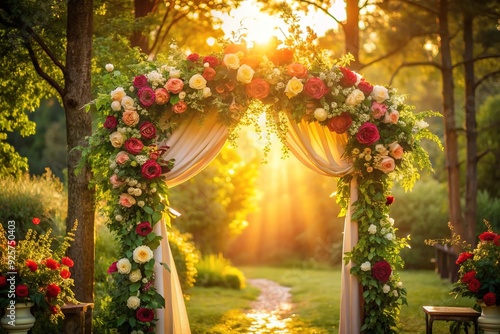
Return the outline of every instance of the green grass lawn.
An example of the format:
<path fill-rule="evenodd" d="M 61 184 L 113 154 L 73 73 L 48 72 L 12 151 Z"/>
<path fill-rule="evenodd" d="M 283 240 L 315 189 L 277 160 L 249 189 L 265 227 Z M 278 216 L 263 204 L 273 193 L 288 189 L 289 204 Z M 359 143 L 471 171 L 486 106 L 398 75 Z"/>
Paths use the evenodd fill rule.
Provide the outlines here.
<path fill-rule="evenodd" d="M 288 268 L 254 267 L 246 267 L 240 268 L 247 278 L 265 278 L 273 280 L 282 285 L 291 286 L 294 306 L 292 320 L 286 325 L 289 333 L 313 334 L 337 333 L 340 307 L 340 269 L 312 269 L 306 265 Z M 188 292 L 192 297 L 186 302 L 193 334 L 240 333 L 246 333 L 250 322 L 243 313 L 249 310 L 250 304 L 258 295 L 258 290 L 248 287 L 241 291 L 229 290 L 214 288 L 193 288 Z M 401 333 L 410 334 L 425 333 L 425 318 L 422 309 L 423 305 L 471 306 L 474 302 L 469 299 L 456 299 L 448 294 L 452 285 L 447 281 L 440 279 L 438 275 L 431 271 L 406 271 L 400 273 L 401 278 L 408 291 L 408 306 L 403 306 L 400 317 L 400 327 Z M 435 334 L 442 334 L 449 333 L 449 323 L 438 321 L 433 326 Z"/>

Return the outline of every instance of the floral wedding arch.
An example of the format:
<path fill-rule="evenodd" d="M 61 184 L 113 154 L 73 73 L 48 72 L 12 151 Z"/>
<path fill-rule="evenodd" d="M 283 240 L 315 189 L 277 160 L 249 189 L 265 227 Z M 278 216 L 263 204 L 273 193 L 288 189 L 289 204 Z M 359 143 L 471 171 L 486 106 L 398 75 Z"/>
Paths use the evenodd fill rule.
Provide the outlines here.
<path fill-rule="evenodd" d="M 100 200 L 105 201 L 109 227 L 120 241 L 122 255 L 107 271 L 113 274 L 115 289 L 110 292 L 119 332 L 189 333 L 189 324 L 179 322 L 187 321 L 183 300 L 166 236 L 166 228 L 172 216 L 168 201 L 168 188 L 185 181 L 203 169 L 217 154 L 227 140 L 234 140 L 241 126 L 257 123 L 258 117 L 265 111 L 267 127 L 272 129 L 288 150 L 307 166 L 324 175 L 338 178 L 338 200 L 345 214 L 344 243 L 345 262 L 342 278 L 340 333 L 390 333 L 396 330 L 400 306 L 406 303 L 406 292 L 396 271 L 403 264 L 398 252 L 407 245 L 407 239 L 397 237 L 394 222 L 389 216 L 392 181 L 398 180 L 409 189 L 417 179 L 419 170 L 431 168 L 427 153 L 420 145 L 421 138 L 439 141 L 428 129 L 424 118 L 437 115 L 431 112 L 414 113 L 395 89 L 372 84 L 346 67 L 349 57 L 334 62 L 308 38 L 306 43 L 289 41 L 272 49 L 247 48 L 245 44 L 225 43 L 220 51 L 204 56 L 173 51 L 166 59 L 131 66 L 129 75 L 117 71 L 108 63 L 98 98 L 93 102 L 99 114 L 99 124 L 84 151 L 84 157 L 92 166 Z"/>

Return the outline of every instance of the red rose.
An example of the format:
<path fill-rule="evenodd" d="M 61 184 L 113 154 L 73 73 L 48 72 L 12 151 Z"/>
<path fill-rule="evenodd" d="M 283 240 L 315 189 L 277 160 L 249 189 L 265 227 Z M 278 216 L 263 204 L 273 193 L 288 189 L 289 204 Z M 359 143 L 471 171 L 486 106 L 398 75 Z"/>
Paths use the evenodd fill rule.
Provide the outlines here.
<path fill-rule="evenodd" d="M 27 260 L 26 262 L 26 266 L 28 267 L 30 271 L 34 272 L 37 271 L 38 267 L 37 263 L 35 261 L 31 260 Z"/>
<path fill-rule="evenodd" d="M 40 219 L 36 217 L 32 219 L 32 223 L 36 225 L 40 224 Z"/>
<path fill-rule="evenodd" d="M 457 260 L 456 259 L 456 264 L 459 265 L 466 261 L 467 260 L 473 257 L 473 254 L 469 252 L 464 252 L 460 254 L 459 255 L 459 256 Z"/>
<path fill-rule="evenodd" d="M 327 127 L 328 127 L 330 131 L 335 132 L 339 134 L 341 134 L 345 132 L 349 129 L 352 124 L 352 119 L 351 115 L 347 112 L 345 112 L 340 115 L 332 117 L 328 122 Z"/>
<path fill-rule="evenodd" d="M 210 81 L 214 79 L 216 74 L 216 71 L 211 67 L 207 67 L 205 68 L 204 69 L 202 75 L 207 81 Z"/>
<path fill-rule="evenodd" d="M 57 270 L 59 267 L 60 266 L 58 262 L 51 258 L 48 258 L 45 262 L 45 266 L 48 268 L 52 270 Z"/>
<path fill-rule="evenodd" d="M 361 125 L 362 126 L 358 129 L 358 133 L 356 135 L 357 141 L 361 144 L 367 145 L 371 145 L 378 141 L 380 139 L 380 135 L 378 129 L 375 124 L 368 122 Z"/>
<path fill-rule="evenodd" d="M 61 262 L 64 266 L 65 265 L 70 268 L 74 266 L 74 262 L 71 258 L 67 257 L 63 257 L 61 260 Z"/>
<path fill-rule="evenodd" d="M 136 319 L 142 322 L 149 322 L 153 320 L 155 315 L 153 310 L 148 308 L 140 307 L 136 312 Z"/>
<path fill-rule="evenodd" d="M 151 225 L 149 222 L 145 221 L 146 222 L 141 222 L 136 228 L 136 233 L 141 236 L 147 236 L 153 230 Z"/>
<path fill-rule="evenodd" d="M 134 78 L 133 83 L 134 87 L 139 88 L 141 88 L 147 85 L 147 81 L 148 81 L 147 77 L 144 75 L 139 75 Z"/>
<path fill-rule="evenodd" d="M 493 241 L 497 235 L 495 233 L 487 231 L 479 235 L 479 239 L 482 241 Z"/>
<path fill-rule="evenodd" d="M 477 273 L 473 270 L 464 274 L 464 275 L 461 280 L 464 283 L 468 283 L 473 279 L 475 278 L 476 274 Z"/>
<path fill-rule="evenodd" d="M 107 271 L 108 275 L 109 274 L 116 272 L 117 272 L 118 268 L 117 270 L 117 261 L 116 261 L 112 263 L 109 267 Z"/>
<path fill-rule="evenodd" d="M 5 276 L 0 276 L 0 287 L 3 286 L 5 286 L 7 283 L 7 277 Z"/>
<path fill-rule="evenodd" d="M 343 76 L 344 77 L 340 80 L 340 84 L 345 87 L 350 87 L 354 85 L 357 81 L 358 79 L 356 74 L 350 70 L 346 68 L 342 67 L 340 67 L 340 71 L 342 72 Z"/>
<path fill-rule="evenodd" d="M 153 105 L 155 101 L 155 93 L 153 89 L 149 87 L 143 87 L 141 88 L 140 88 L 137 94 L 140 104 L 144 107 L 149 107 Z"/>
<path fill-rule="evenodd" d="M 111 130 L 115 129 L 118 123 L 117 118 L 114 116 L 110 116 L 112 115 L 108 116 L 107 116 L 105 121 L 103 125 L 105 129 Z"/>
<path fill-rule="evenodd" d="M 373 90 L 373 86 L 369 83 L 363 79 L 362 78 L 360 82 L 358 85 L 358 89 L 360 89 L 365 95 L 366 96 L 370 95 Z"/>
<path fill-rule="evenodd" d="M 131 137 L 133 138 L 130 138 L 125 141 L 124 146 L 125 150 L 131 154 L 132 154 L 136 155 L 139 154 L 144 146 L 144 145 L 141 140 L 140 140 L 137 138 Z"/>
<path fill-rule="evenodd" d="M 63 279 L 67 279 L 71 276 L 71 272 L 67 269 L 62 269 L 60 273 L 60 275 Z"/>
<path fill-rule="evenodd" d="M 316 99 L 320 99 L 328 93 L 328 88 L 322 80 L 316 77 L 313 77 L 309 79 L 305 82 L 304 89 L 305 94 L 312 98 Z"/>
<path fill-rule="evenodd" d="M 214 56 L 205 56 L 203 59 L 203 64 L 208 63 L 210 67 L 214 68 L 215 67 L 219 64 L 219 60 Z"/>
<path fill-rule="evenodd" d="M 152 160 L 147 160 L 143 165 L 141 171 L 142 176 L 146 179 L 153 179 L 158 177 L 161 175 L 162 171 L 161 167 L 156 161 Z"/>
<path fill-rule="evenodd" d="M 141 138 L 146 139 L 152 139 L 156 137 L 156 127 L 150 122 L 146 121 L 140 125 L 139 129 L 141 136 Z"/>
<path fill-rule="evenodd" d="M 478 292 L 480 288 L 481 284 L 480 281 L 475 278 L 472 278 L 468 284 L 468 287 L 471 292 Z"/>
<path fill-rule="evenodd" d="M 200 56 L 196 53 L 193 53 L 187 56 L 187 60 L 192 61 L 190 62 L 195 62 L 199 60 Z"/>
<path fill-rule="evenodd" d="M 270 86 L 268 82 L 261 78 L 254 78 L 246 87 L 246 93 L 249 97 L 258 99 L 262 99 L 266 98 L 269 94 L 270 90 Z M 231 91 L 230 87 L 228 87 L 228 90 Z"/>
<path fill-rule="evenodd" d="M 55 284 L 49 284 L 47 287 L 47 296 L 49 297 L 53 297 L 53 298 L 57 297 L 61 290 L 59 286 Z"/>
<path fill-rule="evenodd" d="M 15 290 L 17 296 L 20 297 L 28 297 L 29 293 L 29 291 L 28 287 L 24 284 L 21 284 L 17 286 Z"/>
<path fill-rule="evenodd" d="M 285 65 L 286 64 L 290 64 L 293 60 L 294 53 L 293 49 L 290 49 L 286 48 L 284 49 L 280 49 L 276 50 L 273 54 L 269 56 L 269 60 L 270 60 L 277 66 Z"/>
<path fill-rule="evenodd" d="M 497 246 L 500 246 L 500 235 L 497 235 L 494 240 L 494 244 Z"/>
<path fill-rule="evenodd" d="M 375 263 L 372 268 L 372 276 L 380 282 L 382 283 L 386 283 L 391 275 L 392 271 L 390 264 L 387 261 L 383 260 Z"/>
<path fill-rule="evenodd" d="M 49 309 L 52 315 L 53 314 L 58 314 L 60 310 L 59 306 L 57 305 L 49 305 Z"/>
<path fill-rule="evenodd" d="M 496 304 L 496 294 L 492 292 L 488 292 L 488 293 L 484 295 L 483 300 L 484 303 L 488 306 L 492 306 Z"/>
<path fill-rule="evenodd" d="M 392 196 L 387 196 L 386 199 L 386 205 L 391 205 L 394 201 L 395 198 Z"/>

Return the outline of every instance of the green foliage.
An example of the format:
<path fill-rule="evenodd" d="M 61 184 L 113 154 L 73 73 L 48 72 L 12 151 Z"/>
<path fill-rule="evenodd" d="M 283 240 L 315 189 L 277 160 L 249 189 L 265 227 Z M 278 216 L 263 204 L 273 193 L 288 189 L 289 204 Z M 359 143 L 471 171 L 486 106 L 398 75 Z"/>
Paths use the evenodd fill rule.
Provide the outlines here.
<path fill-rule="evenodd" d="M 233 289 L 243 289 L 245 286 L 245 278 L 242 272 L 238 269 L 232 266 L 229 261 L 220 254 L 216 255 L 213 254 L 209 255 L 205 255 L 196 265 L 196 267 L 198 274 L 195 286 L 211 287 L 215 287 L 215 286 Z"/>
<path fill-rule="evenodd" d="M 95 261 L 94 266 L 96 283 L 101 283 L 101 285 L 107 282 L 109 278 L 107 271 L 110 265 L 119 257 L 120 253 L 119 254 L 120 245 L 114 236 L 107 227 L 99 220 L 97 220 L 96 228 L 95 251 Z"/>
<path fill-rule="evenodd" d="M 196 269 L 196 265 L 199 261 L 200 255 L 191 240 L 191 235 L 184 233 L 180 233 L 175 227 L 168 230 L 168 240 L 182 289 L 184 292 L 193 286 L 196 280 L 197 271 Z"/>
<path fill-rule="evenodd" d="M 500 198 L 490 196 L 487 191 L 478 191 L 477 202 L 478 207 L 477 214 L 477 233 L 478 235 L 482 232 L 486 231 L 486 226 L 482 223 L 484 219 L 489 222 L 494 230 L 500 230 Z"/>

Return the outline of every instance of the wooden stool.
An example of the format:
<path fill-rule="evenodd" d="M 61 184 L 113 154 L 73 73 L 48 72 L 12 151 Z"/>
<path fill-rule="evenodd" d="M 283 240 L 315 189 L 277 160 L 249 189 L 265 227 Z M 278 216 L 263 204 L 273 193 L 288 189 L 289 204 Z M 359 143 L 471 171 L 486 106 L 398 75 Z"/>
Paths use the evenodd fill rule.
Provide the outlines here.
<path fill-rule="evenodd" d="M 423 310 L 426 316 L 426 334 L 432 334 L 432 329 L 433 321 L 437 320 L 454 321 L 472 321 L 474 324 L 474 329 L 476 334 L 478 334 L 478 322 L 477 320 L 481 313 L 474 310 L 474 309 L 467 307 L 457 307 L 423 306 Z"/>

